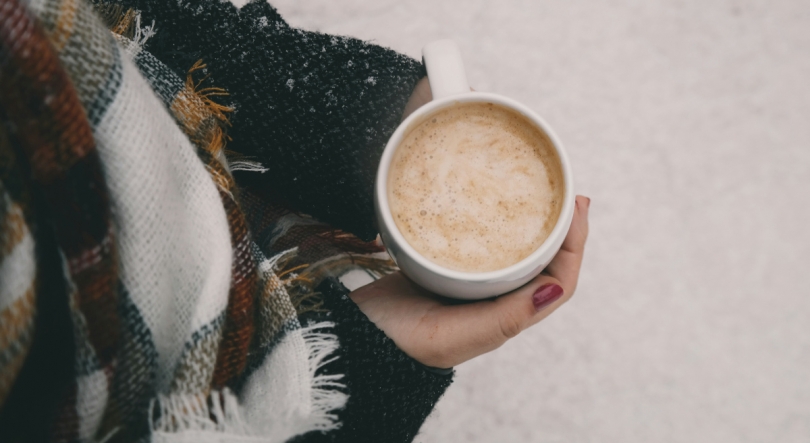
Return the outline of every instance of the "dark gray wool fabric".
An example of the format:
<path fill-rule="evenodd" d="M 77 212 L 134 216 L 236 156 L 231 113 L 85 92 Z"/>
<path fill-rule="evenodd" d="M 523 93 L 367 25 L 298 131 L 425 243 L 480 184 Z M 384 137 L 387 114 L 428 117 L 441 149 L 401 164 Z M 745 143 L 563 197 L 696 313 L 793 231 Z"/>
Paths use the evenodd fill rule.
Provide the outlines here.
<path fill-rule="evenodd" d="M 350 396 L 344 411 L 337 413 L 341 421 L 341 429 L 327 433 L 312 432 L 293 440 L 294 443 L 349 442 L 411 442 L 429 413 L 452 381 L 452 373 L 443 375 L 430 371 L 401 351 L 389 338 L 373 325 L 348 296 L 349 291 L 335 279 L 328 279 L 317 288 L 318 292 L 331 295 L 324 301 L 329 314 L 316 320 L 330 320 L 336 323 L 335 331 L 341 341 L 340 358 L 324 367 L 326 373 L 345 374 Z"/>
<path fill-rule="evenodd" d="M 269 171 L 263 174 L 245 173 L 235 178 L 243 185 L 260 186 L 265 193 L 271 192 L 291 208 L 311 215 L 335 227 L 349 231 L 366 241 L 376 237 L 372 201 L 374 176 L 385 143 L 399 123 L 404 106 L 416 83 L 426 73 L 421 63 L 390 50 L 351 38 L 328 35 L 291 28 L 266 1 L 254 1 L 237 10 L 228 0 L 125 0 L 113 2 L 142 11 L 143 23 L 154 21 L 157 32 L 147 43 L 146 49 L 183 78 L 194 63 L 201 59 L 206 63 L 210 84 L 226 89 L 230 95 L 221 100 L 235 107 L 231 122 L 229 149 L 258 159 Z"/>
<path fill-rule="evenodd" d="M 221 101 L 234 107 L 228 149 L 253 157 L 269 169 L 266 173 L 237 173 L 237 182 L 260 194 L 368 240 L 376 236 L 372 203 L 374 175 L 384 145 L 400 121 L 402 111 L 417 81 L 425 75 L 422 64 L 393 51 L 354 39 L 303 31 L 289 27 L 272 7 L 262 0 L 251 3 L 238 10 L 225 0 L 95 0 L 100 3 L 118 4 L 142 11 L 142 24 L 154 20 L 157 33 L 147 42 L 146 49 L 182 77 L 198 59 L 207 64 L 208 84 L 226 89 L 230 95 Z M 334 442 L 411 442 L 424 421 L 451 382 L 453 374 L 432 372 L 405 354 L 357 308 L 340 283 L 330 279 L 317 289 L 323 296 L 329 314 L 310 314 L 311 320 L 333 320 L 340 343 L 337 360 L 324 367 L 325 372 L 343 374 L 350 398 L 345 408 L 337 412 L 342 428 L 328 433 L 314 432 L 293 439 L 297 443 Z"/>

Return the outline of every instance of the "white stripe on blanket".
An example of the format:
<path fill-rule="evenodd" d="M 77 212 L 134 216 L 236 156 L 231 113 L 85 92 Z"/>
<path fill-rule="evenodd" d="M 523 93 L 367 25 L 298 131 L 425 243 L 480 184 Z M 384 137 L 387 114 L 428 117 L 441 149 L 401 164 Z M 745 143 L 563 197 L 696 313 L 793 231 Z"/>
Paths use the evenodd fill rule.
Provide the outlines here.
<path fill-rule="evenodd" d="M 253 442 L 260 443 L 281 443 L 295 436 L 314 430 L 329 431 L 339 426 L 334 411 L 345 406 L 348 396 L 339 390 L 343 385 L 338 382 L 342 375 L 315 375 L 317 370 L 330 361 L 328 357 L 338 348 L 337 336 L 323 332 L 334 325 L 326 322 L 290 331 L 267 358 L 261 367 L 252 374 L 243 389 L 243 395 L 238 399 L 231 391 L 214 392 L 208 397 L 185 395 L 161 396 L 152 405 L 160 410 L 158 422 L 151 422 L 153 442 L 173 443 Z"/>
<path fill-rule="evenodd" d="M 343 375 L 316 376 L 316 372 L 338 348 L 337 337 L 327 332 L 333 325 L 325 323 L 303 328 L 297 321 L 246 382 L 240 399 L 228 391 L 207 393 L 169 392 L 176 366 L 185 346 L 193 342 L 191 334 L 212 323 L 225 310 L 230 285 L 232 256 L 229 229 L 221 199 L 210 176 L 187 139 L 133 64 L 129 55 L 124 54 L 122 84 L 118 95 L 99 125 L 96 136 L 110 192 L 118 238 L 122 280 L 150 330 L 158 353 L 158 396 L 152 404 L 161 410 L 159 422 L 151 424 L 153 441 L 249 441 L 282 442 L 293 436 L 313 430 L 330 430 L 339 426 L 334 410 L 344 407 L 347 397 L 338 381 Z M 200 364 L 199 372 L 213 371 L 213 364 Z M 275 276 L 275 265 L 261 271 Z"/>
<path fill-rule="evenodd" d="M 347 399 L 346 395 L 336 389 L 342 387 L 338 382 L 342 375 L 316 375 L 316 371 L 323 365 L 329 362 L 328 358 L 338 347 L 337 337 L 322 331 L 332 327 L 333 323 L 322 323 L 289 332 L 275 348 L 262 365 L 249 377 L 240 399 L 244 410 L 243 418 L 253 431 L 268 437 L 267 441 L 282 442 L 293 436 L 312 430 L 329 430 L 334 428 L 337 417 L 332 411 L 343 407 Z"/>
<path fill-rule="evenodd" d="M 100 425 L 108 398 L 109 391 L 108 386 L 108 379 L 103 370 L 97 370 L 85 376 L 81 376 L 77 378 L 77 394 L 76 405 L 79 422 L 78 434 L 81 441 L 91 441 Z"/>
<path fill-rule="evenodd" d="M 20 223 L 23 232 L 19 241 L 12 250 L 0 263 L 0 311 L 4 310 L 23 297 L 31 288 L 36 273 L 35 252 L 35 246 L 33 238 L 27 227 L 22 223 Z M 25 219 L 22 210 L 17 204 L 13 204 L 6 193 L 0 194 L 2 200 L 0 204 L 5 205 L 7 209 L 6 220 L 0 220 L 0 229 L 1 225 L 12 218 L 21 221 Z"/>
<path fill-rule="evenodd" d="M 100 123 L 95 134 L 112 202 L 113 220 L 117 229 L 122 281 L 149 328 L 158 354 L 157 392 L 167 392 L 178 360 L 193 332 L 212 322 L 226 307 L 230 287 L 232 252 L 229 229 L 223 205 L 215 185 L 191 144 L 127 55 L 123 55 L 122 83 L 118 94 Z"/>

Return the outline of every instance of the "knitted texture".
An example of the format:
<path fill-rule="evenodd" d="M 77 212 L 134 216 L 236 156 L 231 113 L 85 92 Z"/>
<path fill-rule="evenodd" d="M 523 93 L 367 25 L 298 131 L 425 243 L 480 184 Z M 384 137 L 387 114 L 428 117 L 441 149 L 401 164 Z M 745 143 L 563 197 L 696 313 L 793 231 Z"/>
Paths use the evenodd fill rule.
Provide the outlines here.
<path fill-rule="evenodd" d="M 264 192 L 272 192 L 290 208 L 309 214 L 331 225 L 351 232 L 363 239 L 370 240 L 376 235 L 372 202 L 374 178 L 383 148 L 400 121 L 405 104 L 417 81 L 426 75 L 423 66 L 416 61 L 390 50 L 352 38 L 332 36 L 290 28 L 266 1 L 254 1 L 237 10 L 231 3 L 218 0 L 176 1 L 154 0 L 124 0 L 119 3 L 142 11 L 144 24 L 154 22 L 159 32 L 147 42 L 146 48 L 178 74 L 184 74 L 196 60 L 204 58 L 211 83 L 229 91 L 229 103 L 235 107 L 232 123 L 230 150 L 256 158 L 268 169 L 268 173 L 237 176 L 239 183 L 261 186 Z"/>
<path fill-rule="evenodd" d="M 338 352 L 339 359 L 324 370 L 347 374 L 345 380 L 350 396 L 346 408 L 337 414 L 343 426 L 339 429 L 328 434 L 313 432 L 294 441 L 299 443 L 336 442 L 411 442 L 436 403 L 451 383 L 453 373 L 443 375 L 431 372 L 400 350 L 393 341 L 371 323 L 348 296 L 348 290 L 336 279 L 327 279 L 317 288 L 324 296 L 325 306 L 329 311 L 329 318 L 336 322 L 335 331 L 341 338 L 341 346 Z"/>

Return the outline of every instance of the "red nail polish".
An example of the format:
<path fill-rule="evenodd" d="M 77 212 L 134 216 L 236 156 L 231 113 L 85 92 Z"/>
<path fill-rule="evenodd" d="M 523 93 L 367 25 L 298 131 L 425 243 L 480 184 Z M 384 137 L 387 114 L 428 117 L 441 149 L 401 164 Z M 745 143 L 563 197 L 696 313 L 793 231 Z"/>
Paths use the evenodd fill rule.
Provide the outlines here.
<path fill-rule="evenodd" d="M 546 284 L 537 289 L 533 295 L 532 300 L 536 311 L 539 311 L 556 301 L 563 295 L 563 290 L 558 284 Z"/>

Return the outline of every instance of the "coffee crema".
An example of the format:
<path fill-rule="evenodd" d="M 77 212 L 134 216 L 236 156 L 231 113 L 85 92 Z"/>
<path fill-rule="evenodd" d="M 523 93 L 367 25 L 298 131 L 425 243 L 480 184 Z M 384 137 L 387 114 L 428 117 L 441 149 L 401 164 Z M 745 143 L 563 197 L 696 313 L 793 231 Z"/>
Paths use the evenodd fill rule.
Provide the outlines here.
<path fill-rule="evenodd" d="M 548 136 L 525 117 L 514 111 L 492 103 L 463 103 L 442 109 L 426 117 L 406 134 L 393 156 L 388 175 L 387 193 L 391 214 L 399 230 L 411 246 L 427 259 L 443 267 L 463 272 L 484 272 L 502 269 L 521 261 L 541 246 L 553 229 L 560 214 L 565 190 L 560 159 Z"/>

